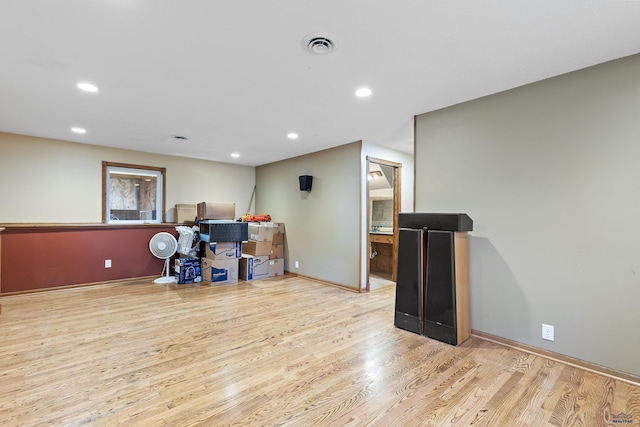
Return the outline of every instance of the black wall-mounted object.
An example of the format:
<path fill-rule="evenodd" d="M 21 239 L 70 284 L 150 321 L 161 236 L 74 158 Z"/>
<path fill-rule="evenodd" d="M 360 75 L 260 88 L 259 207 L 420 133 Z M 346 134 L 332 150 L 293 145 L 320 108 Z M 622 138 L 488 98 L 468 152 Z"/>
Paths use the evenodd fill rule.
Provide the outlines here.
<path fill-rule="evenodd" d="M 394 324 L 399 328 L 455 345 L 460 344 L 470 336 L 470 328 L 468 261 L 468 241 L 467 232 L 473 229 L 473 221 L 465 214 L 407 213 L 399 213 L 399 234 L 395 315 Z"/>
<path fill-rule="evenodd" d="M 306 191 L 310 192 L 312 189 L 312 184 L 313 176 L 307 175 L 301 175 L 303 176 L 299 176 L 299 181 L 300 191 Z"/>

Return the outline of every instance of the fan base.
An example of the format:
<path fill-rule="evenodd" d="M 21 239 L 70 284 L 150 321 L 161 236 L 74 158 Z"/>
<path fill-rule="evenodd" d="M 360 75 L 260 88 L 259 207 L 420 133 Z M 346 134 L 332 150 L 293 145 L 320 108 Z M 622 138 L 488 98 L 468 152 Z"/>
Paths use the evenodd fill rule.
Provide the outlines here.
<path fill-rule="evenodd" d="M 169 284 L 176 283 L 176 278 L 174 277 L 168 276 L 164 276 L 154 280 L 154 283 L 161 284 Z"/>

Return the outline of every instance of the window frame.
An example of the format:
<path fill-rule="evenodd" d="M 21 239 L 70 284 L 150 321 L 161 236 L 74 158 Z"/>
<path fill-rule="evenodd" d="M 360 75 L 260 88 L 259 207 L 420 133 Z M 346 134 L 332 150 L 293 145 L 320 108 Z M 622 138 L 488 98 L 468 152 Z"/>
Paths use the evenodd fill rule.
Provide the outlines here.
<path fill-rule="evenodd" d="M 104 161 L 102 163 L 102 223 L 107 224 L 125 224 L 166 223 L 166 168 Z M 156 214 L 156 220 L 111 220 L 108 212 L 110 211 L 108 194 L 110 181 L 109 174 L 112 170 L 120 171 L 125 173 L 129 172 L 133 175 L 137 173 L 152 172 L 156 173 L 160 182 L 158 184 L 160 196 L 160 200 L 156 200 L 156 213 L 161 210 L 161 215 Z"/>

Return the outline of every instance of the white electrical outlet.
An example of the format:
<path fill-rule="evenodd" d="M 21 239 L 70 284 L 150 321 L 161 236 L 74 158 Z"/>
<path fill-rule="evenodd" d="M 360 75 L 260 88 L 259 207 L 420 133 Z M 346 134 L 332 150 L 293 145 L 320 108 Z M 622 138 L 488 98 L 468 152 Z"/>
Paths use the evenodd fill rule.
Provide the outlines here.
<path fill-rule="evenodd" d="M 554 341 L 554 326 L 545 324 L 542 324 L 542 339 L 544 339 L 550 341 Z"/>
<path fill-rule="evenodd" d="M 111 261 L 112 260 L 108 259 L 104 261 L 105 268 L 111 268 L 112 264 L 111 266 Z"/>
<path fill-rule="evenodd" d="M 298 269 L 299 267 L 299 262 L 297 261 L 295 261 L 295 268 Z"/>

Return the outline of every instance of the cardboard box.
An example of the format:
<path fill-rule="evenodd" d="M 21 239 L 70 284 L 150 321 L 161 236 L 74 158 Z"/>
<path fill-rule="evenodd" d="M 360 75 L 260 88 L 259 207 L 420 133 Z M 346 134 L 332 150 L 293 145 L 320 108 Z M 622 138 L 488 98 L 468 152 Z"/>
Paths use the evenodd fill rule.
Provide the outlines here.
<path fill-rule="evenodd" d="M 271 249 L 270 255 L 270 259 L 279 259 L 284 258 L 284 245 L 278 245 L 272 244 Z"/>
<path fill-rule="evenodd" d="M 181 257 L 175 260 L 175 276 L 178 284 L 198 283 L 202 281 L 201 266 L 200 258 L 189 257 Z"/>
<path fill-rule="evenodd" d="M 175 204 L 175 222 L 179 224 L 187 224 L 191 225 L 195 223 L 197 213 L 197 209 L 195 204 Z"/>
<path fill-rule="evenodd" d="M 238 261 L 240 265 L 239 270 L 239 277 L 244 280 L 248 281 L 261 279 L 269 277 L 269 261 L 268 256 L 254 256 L 243 254 L 242 258 Z"/>
<path fill-rule="evenodd" d="M 235 203 L 202 202 L 197 204 L 197 216 L 198 220 L 231 220 L 235 219 Z"/>
<path fill-rule="evenodd" d="M 239 260 L 234 258 L 235 259 L 212 260 L 207 258 L 201 258 L 203 278 L 204 282 L 210 284 L 233 284 L 238 283 L 239 273 Z"/>
<path fill-rule="evenodd" d="M 284 243 L 285 231 L 285 227 L 284 223 L 272 223 L 273 231 L 273 238 L 272 240 L 274 245 L 283 245 Z"/>
<path fill-rule="evenodd" d="M 268 273 L 268 277 L 283 276 L 284 274 L 284 259 L 270 259 L 269 262 Z"/>
<path fill-rule="evenodd" d="M 212 260 L 231 259 L 237 259 L 241 257 L 242 253 L 242 242 L 239 241 L 235 242 L 203 242 L 204 248 L 204 257 Z"/>
<path fill-rule="evenodd" d="M 255 256 L 266 256 L 267 258 L 271 255 L 271 251 L 272 243 L 270 242 L 258 242 L 253 240 L 249 240 L 243 244 L 242 250 L 243 254 L 247 254 Z"/>
<path fill-rule="evenodd" d="M 273 239 L 273 231 L 274 229 L 271 223 L 248 223 L 248 239 L 260 242 L 271 242 Z"/>

